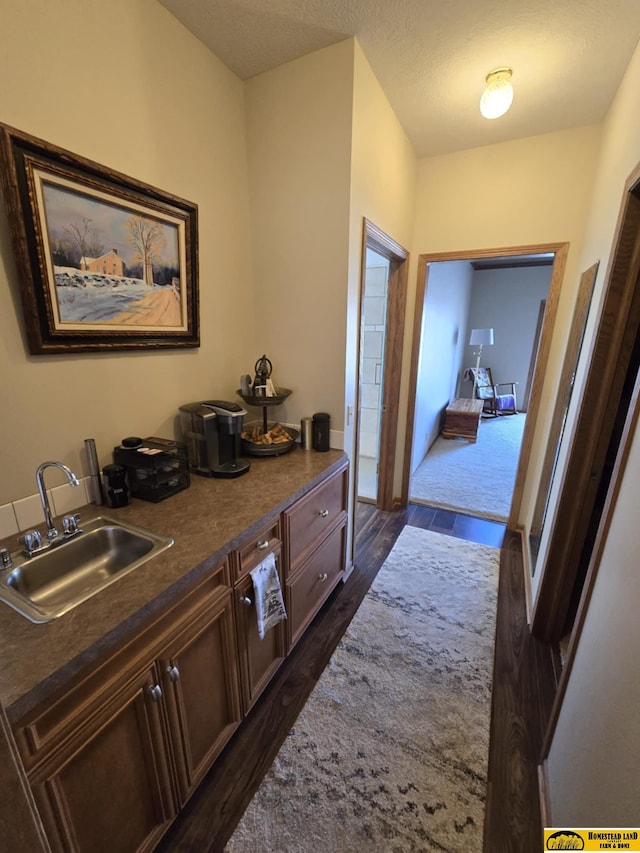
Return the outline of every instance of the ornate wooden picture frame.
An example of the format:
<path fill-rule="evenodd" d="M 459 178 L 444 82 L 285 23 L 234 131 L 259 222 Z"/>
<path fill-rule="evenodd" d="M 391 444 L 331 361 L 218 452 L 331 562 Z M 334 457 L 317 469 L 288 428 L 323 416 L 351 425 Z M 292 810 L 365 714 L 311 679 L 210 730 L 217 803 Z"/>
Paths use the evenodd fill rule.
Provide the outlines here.
<path fill-rule="evenodd" d="M 197 205 L 191 203 L 0 123 L 0 169 L 21 292 L 28 345 L 32 354 L 68 353 L 199 346 Z"/>

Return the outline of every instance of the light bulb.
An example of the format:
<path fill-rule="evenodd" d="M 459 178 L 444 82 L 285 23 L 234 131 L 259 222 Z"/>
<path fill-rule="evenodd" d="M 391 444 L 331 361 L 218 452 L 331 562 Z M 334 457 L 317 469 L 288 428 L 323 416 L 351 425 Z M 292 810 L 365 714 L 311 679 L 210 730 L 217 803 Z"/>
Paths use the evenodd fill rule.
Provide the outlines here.
<path fill-rule="evenodd" d="M 496 69 L 488 74 L 486 78 L 487 85 L 480 99 L 480 112 L 486 119 L 495 119 L 505 114 L 511 106 L 513 99 L 513 89 L 510 79 L 513 71 L 509 68 L 505 67 Z"/>

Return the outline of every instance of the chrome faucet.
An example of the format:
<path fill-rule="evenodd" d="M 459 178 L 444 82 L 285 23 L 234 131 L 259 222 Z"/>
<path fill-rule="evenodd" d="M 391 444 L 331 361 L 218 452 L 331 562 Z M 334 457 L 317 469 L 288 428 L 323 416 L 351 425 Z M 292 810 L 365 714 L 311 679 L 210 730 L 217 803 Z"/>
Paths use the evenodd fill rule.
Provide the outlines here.
<path fill-rule="evenodd" d="M 43 463 L 37 468 L 36 475 L 39 493 L 47 527 L 47 540 L 54 540 L 59 534 L 54 524 L 48 498 L 44 484 L 43 474 L 45 469 L 49 467 L 55 467 L 61 470 L 67 477 L 69 484 L 74 487 L 80 485 L 78 478 L 67 466 L 60 462 L 52 461 L 48 461 Z"/>

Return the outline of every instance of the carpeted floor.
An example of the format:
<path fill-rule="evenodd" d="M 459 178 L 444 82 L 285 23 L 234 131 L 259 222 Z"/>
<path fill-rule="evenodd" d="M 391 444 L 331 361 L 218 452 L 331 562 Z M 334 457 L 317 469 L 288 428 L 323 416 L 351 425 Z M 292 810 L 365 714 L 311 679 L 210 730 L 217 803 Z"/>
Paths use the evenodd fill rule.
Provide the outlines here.
<path fill-rule="evenodd" d="M 480 424 L 477 442 L 472 443 L 462 439 L 444 439 L 440 435 L 411 478 L 410 487 L 410 500 L 502 521 L 508 520 L 526 415 L 520 414 L 495 418 L 483 419 Z"/>
<path fill-rule="evenodd" d="M 226 848 L 227 853 L 340 853 L 357 850 L 378 853 L 433 850 L 454 853 L 480 853 L 482 845 L 499 554 L 498 549 L 411 527 L 405 527 Z"/>

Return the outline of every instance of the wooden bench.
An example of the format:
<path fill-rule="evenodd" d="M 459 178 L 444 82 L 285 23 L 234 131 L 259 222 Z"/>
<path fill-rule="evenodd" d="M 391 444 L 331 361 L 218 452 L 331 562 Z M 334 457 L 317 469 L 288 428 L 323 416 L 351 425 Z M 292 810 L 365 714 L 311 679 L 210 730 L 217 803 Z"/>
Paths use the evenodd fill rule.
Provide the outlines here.
<path fill-rule="evenodd" d="M 483 408 L 483 401 L 469 398 L 455 398 L 450 402 L 445 411 L 445 423 L 442 435 L 444 439 L 463 438 L 472 442 L 476 442 L 478 428 Z"/>

